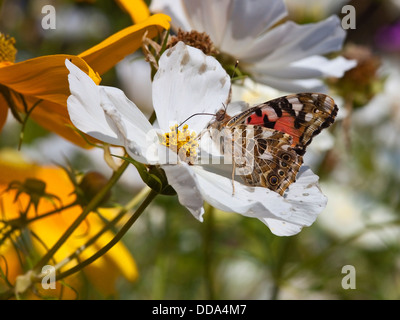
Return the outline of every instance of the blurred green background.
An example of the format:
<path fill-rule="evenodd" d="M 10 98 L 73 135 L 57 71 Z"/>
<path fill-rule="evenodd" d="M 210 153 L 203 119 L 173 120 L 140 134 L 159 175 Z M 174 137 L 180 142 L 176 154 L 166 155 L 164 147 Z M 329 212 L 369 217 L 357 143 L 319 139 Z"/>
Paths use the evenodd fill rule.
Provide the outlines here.
<path fill-rule="evenodd" d="M 338 105 L 349 112 L 329 130 L 332 135 L 332 146 L 323 152 L 311 151 L 309 165 L 321 178 L 321 188 L 329 200 L 328 206 L 313 225 L 292 237 L 275 237 L 261 221 L 234 214 L 209 210 L 200 224 L 187 210 L 179 205 L 176 197 L 160 196 L 146 211 L 123 239 L 138 264 L 140 278 L 132 284 L 122 278 L 116 283 L 118 295 L 105 297 L 88 283 L 86 290 L 80 293 L 80 299 L 108 298 L 123 299 L 400 299 L 400 293 L 400 13 L 400 2 L 395 0 L 360 0 L 342 2 L 356 7 L 356 29 L 349 29 L 346 45 L 357 44 L 368 52 L 366 67 L 352 77 L 349 83 L 332 82 L 332 92 L 339 98 Z M 114 1 L 4 0 L 0 2 L 0 31 L 15 38 L 18 51 L 17 61 L 43 55 L 60 53 L 77 54 L 89 48 L 113 33 L 132 24 L 130 18 Z M 291 18 L 299 23 L 318 21 L 333 13 L 343 17 L 341 7 L 325 9 L 320 1 L 287 1 Z M 29 120 L 22 151 L 38 160 L 33 151 L 47 139 L 50 147 L 52 135 Z M 83 151 L 65 146 L 63 152 L 78 170 L 98 169 L 98 164 Z M 0 148 L 10 147 L 17 148 L 20 125 L 10 120 L 0 136 Z M 43 15 L 40 11 L 44 4 L 52 4 L 57 9 L 57 30 L 43 30 L 40 25 Z M 114 193 L 114 198 L 123 201 L 136 192 L 135 183 L 122 183 Z M 347 265 L 355 266 L 355 289 L 344 289 L 342 268 Z M 104 75 L 102 84 L 122 87 L 116 73 L 113 69 Z M 379 68 L 370 72 L 368 68 L 371 57 L 379 62 Z M 360 80 L 373 81 L 363 87 Z M 355 94 L 350 102 L 349 93 Z"/>

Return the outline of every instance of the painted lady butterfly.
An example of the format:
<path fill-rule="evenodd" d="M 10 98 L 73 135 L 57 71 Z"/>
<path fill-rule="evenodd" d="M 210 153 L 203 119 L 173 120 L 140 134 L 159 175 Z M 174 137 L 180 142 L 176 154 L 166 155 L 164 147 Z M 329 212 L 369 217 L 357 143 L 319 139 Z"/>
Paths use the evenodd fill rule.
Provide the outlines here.
<path fill-rule="evenodd" d="M 238 169 L 239 174 L 244 182 L 250 186 L 259 186 L 268 188 L 282 195 L 291 183 L 295 182 L 296 176 L 303 162 L 303 156 L 313 137 L 320 133 L 322 129 L 327 128 L 333 123 L 337 114 L 338 108 L 333 99 L 327 95 L 315 93 L 301 93 L 281 97 L 250 108 L 242 113 L 232 117 L 226 114 L 226 110 L 222 109 L 216 114 L 216 120 L 209 124 L 208 129 L 214 142 L 222 137 L 226 140 L 220 146 L 221 152 L 226 155 L 232 156 L 234 168 Z M 248 159 L 252 159 L 252 166 L 248 166 Z"/>

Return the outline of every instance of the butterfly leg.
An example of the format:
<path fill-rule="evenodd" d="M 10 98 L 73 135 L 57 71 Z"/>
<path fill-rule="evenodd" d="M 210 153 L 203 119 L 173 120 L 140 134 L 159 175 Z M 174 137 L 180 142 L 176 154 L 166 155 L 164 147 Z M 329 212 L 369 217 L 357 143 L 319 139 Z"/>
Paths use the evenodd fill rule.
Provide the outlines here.
<path fill-rule="evenodd" d="M 235 172 L 235 162 L 233 158 L 232 165 L 232 177 L 231 175 L 232 181 L 232 196 L 234 196 L 235 192 L 234 178 Z"/>

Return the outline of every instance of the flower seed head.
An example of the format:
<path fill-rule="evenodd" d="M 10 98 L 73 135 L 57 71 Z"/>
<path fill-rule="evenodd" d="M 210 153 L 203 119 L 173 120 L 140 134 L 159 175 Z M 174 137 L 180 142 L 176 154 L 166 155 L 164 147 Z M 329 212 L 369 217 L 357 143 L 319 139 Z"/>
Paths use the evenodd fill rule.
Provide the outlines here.
<path fill-rule="evenodd" d="M 201 50 L 205 54 L 211 56 L 215 56 L 219 53 L 210 38 L 205 32 L 201 33 L 193 30 L 188 32 L 183 30 L 179 29 L 177 35 L 171 37 L 168 43 L 168 47 L 172 47 L 181 41 L 188 45 L 196 48 Z"/>

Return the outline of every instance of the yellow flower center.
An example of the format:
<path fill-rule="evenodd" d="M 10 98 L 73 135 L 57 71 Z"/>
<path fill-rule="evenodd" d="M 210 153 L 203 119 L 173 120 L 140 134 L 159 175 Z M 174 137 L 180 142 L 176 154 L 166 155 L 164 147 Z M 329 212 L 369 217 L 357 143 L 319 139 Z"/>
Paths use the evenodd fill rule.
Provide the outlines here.
<path fill-rule="evenodd" d="M 188 125 L 186 124 L 182 127 L 182 131 L 178 130 L 178 125 L 170 126 L 170 132 L 163 134 L 161 144 L 169 148 L 178 154 L 181 160 L 186 162 L 192 165 L 197 157 L 198 140 L 197 142 L 196 138 L 197 134 L 193 131 L 188 130 Z"/>
<path fill-rule="evenodd" d="M 1 33 L 0 34 L 0 62 L 8 61 L 9 62 L 15 62 L 15 59 L 17 51 L 14 45 L 16 40 L 12 37 L 7 36 Z"/>

